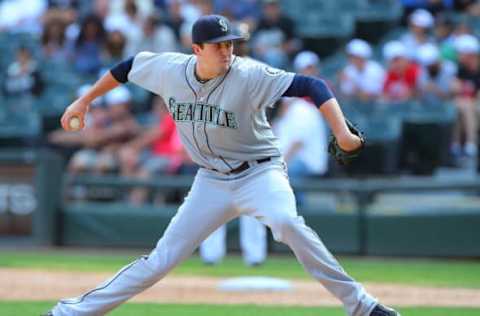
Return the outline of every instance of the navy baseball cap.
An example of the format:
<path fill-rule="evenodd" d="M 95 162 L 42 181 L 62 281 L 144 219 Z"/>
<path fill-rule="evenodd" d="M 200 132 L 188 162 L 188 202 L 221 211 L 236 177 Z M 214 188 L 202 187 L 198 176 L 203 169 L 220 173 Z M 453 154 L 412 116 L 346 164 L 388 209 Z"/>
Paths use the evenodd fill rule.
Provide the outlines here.
<path fill-rule="evenodd" d="M 242 40 L 245 38 L 235 32 L 227 18 L 219 15 L 206 15 L 201 17 L 193 24 L 192 31 L 192 42 L 197 44 L 204 43 L 217 43 L 225 41 L 234 40 Z"/>

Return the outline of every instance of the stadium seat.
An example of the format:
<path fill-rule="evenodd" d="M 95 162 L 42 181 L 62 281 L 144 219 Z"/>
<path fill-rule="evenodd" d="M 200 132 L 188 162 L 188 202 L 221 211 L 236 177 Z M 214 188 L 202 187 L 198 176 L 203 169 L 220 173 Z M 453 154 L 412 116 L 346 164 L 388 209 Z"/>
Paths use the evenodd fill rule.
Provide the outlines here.
<path fill-rule="evenodd" d="M 396 21 L 400 19 L 403 12 L 403 8 L 400 1 L 394 0 L 357 0 L 357 7 L 356 16 L 357 20 L 362 21 L 366 21 L 370 22 L 377 21 Z"/>
<path fill-rule="evenodd" d="M 448 11 L 443 13 L 444 16 L 455 25 L 459 25 L 462 24 L 468 26 L 476 36 L 480 36 L 480 22 L 478 17 L 476 16 L 470 15 L 466 13 L 452 11 Z"/>
<path fill-rule="evenodd" d="M 49 60 L 42 60 L 40 64 L 40 73 L 42 78 L 49 87 L 54 86 L 58 89 L 66 89 L 70 91 L 75 89 L 81 85 L 81 79 L 79 75 L 75 73 L 70 65 L 66 61 L 62 60 L 57 60 L 51 59 Z"/>
<path fill-rule="evenodd" d="M 354 25 L 353 13 L 339 11 L 335 1 L 313 0 L 305 0 L 301 1 L 291 0 L 284 0 L 281 4 L 285 13 L 297 22 L 297 31 L 301 37 L 314 38 L 345 38 L 353 35 Z"/>
<path fill-rule="evenodd" d="M 25 104 L 29 100 L 25 100 L 24 104 L 19 105 L 20 99 L 12 98 L 3 101 L 0 110 L 0 146 L 34 145 L 41 134 L 42 127 L 41 126 L 41 119 L 39 113 L 33 110 L 32 109 L 32 105 Z M 25 109 L 29 106 L 29 110 Z"/>
<path fill-rule="evenodd" d="M 364 39 L 371 43 L 377 43 L 391 28 L 395 26 L 400 19 L 403 13 L 403 8 L 399 0 L 358 0 L 358 8 L 355 15 L 356 24 L 355 27 L 355 36 Z"/>
<path fill-rule="evenodd" d="M 333 1 L 325 1 L 327 2 L 331 2 L 337 12 L 346 12 L 353 13 L 355 16 L 360 7 L 360 2 L 362 1 L 354 0 L 337 0 Z"/>
<path fill-rule="evenodd" d="M 402 138 L 400 167 L 405 170 L 417 174 L 432 174 L 437 167 L 447 162 L 449 146 L 451 139 L 453 128 L 457 113 L 455 106 L 449 103 L 438 103 L 432 104 L 416 102 L 408 102 L 406 103 L 393 105 L 389 110 L 390 114 L 402 120 Z"/>
<path fill-rule="evenodd" d="M 344 51 L 343 46 L 339 50 L 330 56 L 322 60 L 322 63 L 320 69 L 322 77 L 327 79 L 333 83 L 337 81 L 337 75 L 341 70 L 347 63 L 347 56 Z"/>
<path fill-rule="evenodd" d="M 304 13 L 304 14 L 296 27 L 300 35 L 304 37 L 317 38 L 346 38 L 351 37 L 354 31 L 354 16 L 348 13 L 336 14 L 314 11 Z"/>
<path fill-rule="evenodd" d="M 378 118 L 376 117 L 383 118 L 385 115 L 385 111 L 386 105 L 380 103 L 371 101 L 367 102 L 358 100 L 350 100 L 339 98 L 339 102 L 341 106 L 343 111 L 349 116 L 355 117 L 359 116 L 363 116 L 373 118 L 373 117 Z"/>
<path fill-rule="evenodd" d="M 281 0 L 281 5 L 282 9 L 286 14 L 295 19 L 298 18 L 300 19 L 304 14 L 309 12 L 330 13 L 336 10 L 336 5 L 334 1 L 314 0 L 304 0 L 300 1 L 294 0 Z"/>

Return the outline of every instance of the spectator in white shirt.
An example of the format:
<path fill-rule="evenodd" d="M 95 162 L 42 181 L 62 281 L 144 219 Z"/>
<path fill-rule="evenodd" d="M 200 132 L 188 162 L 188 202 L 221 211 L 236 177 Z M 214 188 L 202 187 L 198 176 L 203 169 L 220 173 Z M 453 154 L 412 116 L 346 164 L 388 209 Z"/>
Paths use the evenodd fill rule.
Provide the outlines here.
<path fill-rule="evenodd" d="M 310 100 L 297 98 L 283 100 L 279 110 L 278 116 L 273 125 L 275 133 L 279 140 L 279 145 L 288 167 L 289 176 L 294 177 L 313 175 L 321 175 L 326 172 L 328 167 L 327 146 L 327 137 L 325 123 L 320 113 Z M 311 75 L 318 74 L 319 60 L 315 53 L 311 52 L 301 52 L 296 57 L 294 61 L 295 71 L 301 74 L 307 74 Z"/>
<path fill-rule="evenodd" d="M 430 104 L 434 104 L 448 100 L 453 98 L 453 83 L 456 77 L 457 72 L 457 68 L 455 64 L 447 60 L 442 61 L 440 57 L 440 52 L 437 46 L 433 44 L 427 43 L 420 47 L 417 53 L 417 62 L 422 67 L 421 70 L 418 84 L 419 94 L 419 99 Z"/>
<path fill-rule="evenodd" d="M 370 46 L 366 41 L 359 39 L 354 39 L 347 44 L 346 49 L 349 59 L 347 66 L 341 71 L 339 86 L 341 94 L 348 98 L 364 101 L 369 101 L 377 99 L 381 95 L 385 76 L 385 72 L 380 64 L 370 59 L 372 54 L 372 50 Z"/>
<path fill-rule="evenodd" d="M 408 32 L 403 35 L 399 40 L 404 44 L 411 59 L 415 59 L 415 54 L 420 47 L 424 44 L 429 42 L 433 42 L 432 38 L 429 33 L 434 25 L 434 18 L 430 12 L 424 9 L 416 9 L 409 17 L 409 28 Z"/>

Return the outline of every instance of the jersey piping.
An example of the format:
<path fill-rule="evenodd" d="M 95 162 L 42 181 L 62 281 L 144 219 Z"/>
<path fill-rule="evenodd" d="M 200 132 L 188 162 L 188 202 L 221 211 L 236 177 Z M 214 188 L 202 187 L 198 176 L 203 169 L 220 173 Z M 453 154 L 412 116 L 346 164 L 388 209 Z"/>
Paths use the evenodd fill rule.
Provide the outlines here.
<path fill-rule="evenodd" d="M 193 58 L 193 56 L 191 56 L 187 61 L 185 67 L 184 76 L 187 83 L 187 84 L 194 95 L 195 100 L 194 101 L 194 109 L 196 109 L 198 98 L 197 94 L 195 90 L 191 85 L 188 79 L 187 70 L 188 70 L 188 66 Z M 204 156 L 201 150 L 195 135 L 195 123 L 193 120 L 191 124 L 192 126 L 192 135 L 195 145 L 198 149 L 198 153 L 207 161 L 208 161 L 208 157 Z"/>
<path fill-rule="evenodd" d="M 232 68 L 232 67 L 236 60 L 236 56 L 235 56 L 228 70 L 222 79 L 210 92 L 207 97 L 206 102 L 208 105 L 208 101 L 210 97 L 217 88 L 223 83 L 230 72 Z M 204 132 L 206 139 L 207 146 L 210 151 L 212 155 L 215 155 L 214 153 L 210 146 L 208 136 L 206 129 L 207 124 L 205 120 L 204 125 Z M 232 170 L 235 169 L 220 155 L 216 155 L 221 159 L 224 164 Z"/>

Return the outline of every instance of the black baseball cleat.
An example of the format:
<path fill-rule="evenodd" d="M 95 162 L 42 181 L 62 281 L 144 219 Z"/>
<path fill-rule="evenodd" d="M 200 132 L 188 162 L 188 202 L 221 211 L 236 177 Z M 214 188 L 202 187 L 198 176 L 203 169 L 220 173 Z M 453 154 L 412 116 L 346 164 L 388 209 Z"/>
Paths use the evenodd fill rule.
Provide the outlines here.
<path fill-rule="evenodd" d="M 399 313 L 393 309 L 385 306 L 379 303 L 378 303 L 372 311 L 369 316 L 401 316 L 400 313 Z"/>

